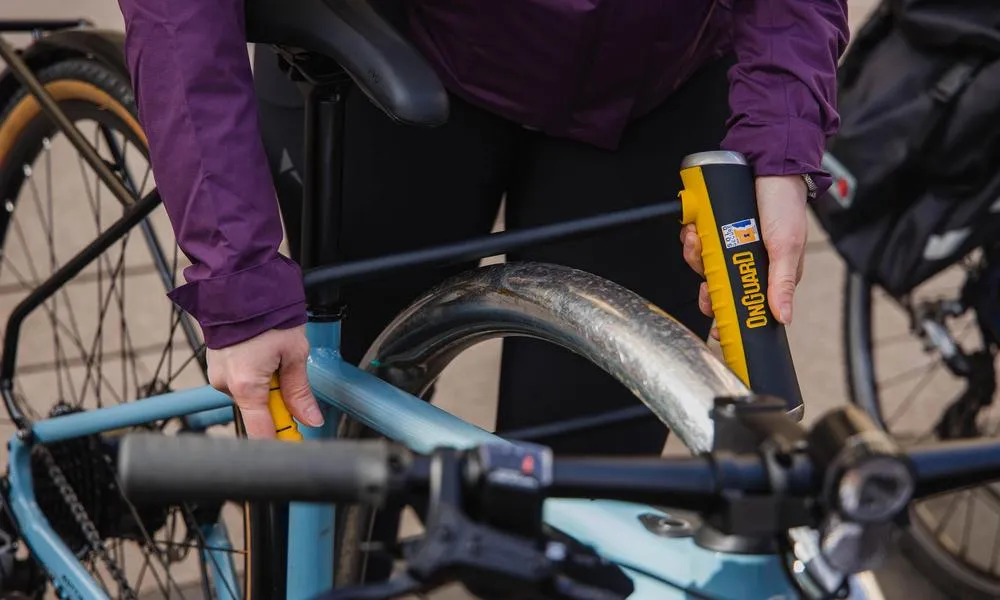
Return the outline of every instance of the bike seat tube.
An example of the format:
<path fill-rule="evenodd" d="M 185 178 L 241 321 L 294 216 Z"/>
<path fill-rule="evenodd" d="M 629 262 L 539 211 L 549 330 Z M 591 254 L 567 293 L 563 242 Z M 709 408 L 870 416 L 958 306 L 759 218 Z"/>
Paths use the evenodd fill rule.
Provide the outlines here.
<path fill-rule="evenodd" d="M 340 259 L 339 250 L 342 216 L 343 190 L 343 139 L 346 83 L 306 84 L 305 137 L 305 165 L 303 183 L 301 247 L 300 261 L 303 270 L 335 263 Z M 339 285 L 325 285 L 313 290 L 307 290 L 307 302 L 310 313 L 317 318 L 337 318 L 342 312 Z"/>

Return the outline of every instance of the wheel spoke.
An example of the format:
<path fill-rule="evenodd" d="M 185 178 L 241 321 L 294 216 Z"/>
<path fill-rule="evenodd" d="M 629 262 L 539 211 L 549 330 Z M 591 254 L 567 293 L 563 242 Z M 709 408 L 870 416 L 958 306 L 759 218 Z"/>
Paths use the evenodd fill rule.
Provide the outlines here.
<path fill-rule="evenodd" d="M 195 547 L 209 551 L 209 555 L 217 572 L 225 572 L 229 565 L 220 564 L 218 561 L 217 551 L 221 549 L 209 546 L 208 540 L 204 537 L 204 533 L 200 528 L 188 504 L 183 504 L 182 509 L 185 513 L 185 520 L 193 530 L 195 535 L 200 542 L 198 546 L 188 544 L 189 549 Z M 226 589 L 230 598 L 237 598 L 243 595 L 237 590 L 233 590 L 227 579 L 226 584 Z M 227 554 L 238 554 L 232 550 L 229 549 Z M 200 561 L 204 568 L 204 561 Z M 206 594 L 206 598 L 211 597 Z M 207 584 L 207 576 L 205 580 Z"/>
<path fill-rule="evenodd" d="M 122 499 L 130 512 L 143 537 L 144 541 L 141 547 L 144 554 L 155 556 L 165 571 L 166 581 L 166 587 L 161 585 L 161 590 L 169 593 L 169 586 L 172 585 L 184 597 L 182 588 L 170 573 L 170 560 L 154 541 L 151 532 L 147 530 L 136 507 L 125 495 L 121 494 Z M 124 489 L 114 468 L 109 461 L 106 465 L 107 471 L 111 478 L 115 481 L 117 489 Z M 162 583 L 155 570 L 151 570 L 158 583 Z"/>
<path fill-rule="evenodd" d="M 962 532 L 961 538 L 960 551 L 961 556 L 967 560 L 968 556 L 969 548 L 972 538 L 971 534 L 975 512 L 976 503 L 974 493 L 970 492 L 967 498 L 968 506 L 965 515 L 965 527 Z"/>
<path fill-rule="evenodd" d="M 939 438 L 938 421 L 969 390 L 970 380 L 949 368 L 939 350 L 931 345 L 931 354 L 922 344 L 935 342 L 915 333 L 911 329 L 913 323 L 923 324 L 925 318 L 931 318 L 947 332 L 961 351 L 971 356 L 987 347 L 973 336 L 979 331 L 976 313 L 967 311 L 956 315 L 947 306 L 956 301 L 956 289 L 964 284 L 936 278 L 932 285 L 925 285 L 903 298 L 894 298 L 877 287 L 850 291 L 846 324 L 852 364 L 859 361 L 874 365 L 870 372 L 860 370 L 851 376 L 865 378 L 850 381 L 856 402 L 865 407 L 877 407 L 883 417 L 882 422 L 892 434 L 911 443 L 931 442 Z M 914 508 L 910 526 L 927 534 L 912 538 L 920 552 L 946 553 L 955 566 L 949 577 L 968 581 L 976 577 L 976 589 L 983 585 L 1000 586 L 1000 526 L 1000 494 L 992 486 L 982 486 L 921 501 Z M 1000 419 L 994 419 L 998 407 L 985 406 L 978 410 L 970 404 L 967 416 L 953 410 L 955 417 L 974 420 L 980 434 L 1000 434 Z M 972 268 L 983 269 L 977 260 Z M 874 396 L 868 397 L 866 390 L 874 390 Z M 886 366 L 899 370 L 888 373 Z M 937 377 L 943 371 L 949 376 Z"/>
<path fill-rule="evenodd" d="M 898 418 L 905 408 L 909 407 L 921 391 L 925 390 L 927 385 L 930 381 L 941 369 L 941 364 L 937 363 L 932 366 L 911 390 L 904 401 L 900 404 L 885 421 L 890 424 Z"/>
<path fill-rule="evenodd" d="M 166 327 L 157 315 L 151 315 L 160 326 L 149 327 L 143 302 L 149 287 L 135 282 L 154 274 L 167 292 L 178 285 L 182 256 L 171 235 L 161 237 L 174 248 L 163 246 L 152 215 L 141 223 L 143 242 L 136 248 L 129 231 L 42 304 L 39 316 L 49 327 L 24 328 L 24 337 L 45 352 L 24 352 L 29 359 L 18 366 L 14 383 L 15 399 L 29 419 L 41 419 L 57 399 L 80 409 L 100 408 L 172 389 L 195 362 L 204 376 L 204 348 L 194 320 L 170 302 Z M 80 229 L 100 235 L 123 215 L 126 208 L 106 192 L 98 174 L 78 156 L 79 180 L 71 166 L 67 183 L 82 182 L 83 193 L 64 191 L 64 151 L 75 152 L 52 127 L 50 137 L 35 137 L 33 143 L 18 146 L 14 164 L 23 164 L 23 176 L 9 192 L 7 229 L 0 238 L 7 243 L 0 256 L 0 273 L 10 273 L 10 279 L 0 282 L 0 293 L 15 301 L 41 284 L 81 249 Z M 213 581 L 212 574 L 232 569 L 232 557 L 246 558 L 247 551 L 238 547 L 212 548 L 190 505 L 172 507 L 162 516 L 151 517 L 123 496 L 124 521 L 105 530 L 99 494 L 87 486 L 118 477 L 107 461 L 108 477 L 96 479 L 72 462 L 65 471 L 82 481 L 80 503 L 97 502 L 84 508 L 99 528 L 106 551 L 91 553 L 81 560 L 110 599 L 124 597 L 130 588 L 144 598 L 143 585 L 159 597 L 213 596 L 231 580 Z M 87 112 L 87 103 L 77 102 L 72 116 L 76 126 L 93 124 L 91 144 L 134 198 L 141 197 L 154 178 L 142 145 L 124 130 L 113 112 L 104 107 Z M 185 571 L 200 578 L 201 586 L 178 580 L 180 562 L 198 560 L 198 571 Z M 152 423 L 152 428 L 168 434 L 174 423 Z M 241 589 L 230 589 L 231 597 L 241 597 Z M 39 494 L 43 509 L 52 501 Z"/>

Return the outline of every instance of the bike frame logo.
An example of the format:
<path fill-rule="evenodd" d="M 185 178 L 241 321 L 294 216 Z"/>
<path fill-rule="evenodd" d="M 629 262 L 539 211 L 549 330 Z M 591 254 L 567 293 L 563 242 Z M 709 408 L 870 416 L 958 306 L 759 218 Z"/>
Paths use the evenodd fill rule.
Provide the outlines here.
<path fill-rule="evenodd" d="M 721 230 L 726 248 L 730 249 L 759 241 L 760 237 L 757 228 L 755 219 L 751 218 L 728 224 L 722 226 Z"/>

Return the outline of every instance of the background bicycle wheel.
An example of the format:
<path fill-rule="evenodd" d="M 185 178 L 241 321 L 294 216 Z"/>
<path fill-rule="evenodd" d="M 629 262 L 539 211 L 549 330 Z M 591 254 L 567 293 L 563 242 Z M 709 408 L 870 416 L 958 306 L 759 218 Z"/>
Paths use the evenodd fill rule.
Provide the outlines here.
<path fill-rule="evenodd" d="M 844 274 L 842 263 L 826 242 L 821 231 L 811 222 L 806 273 L 798 295 L 794 324 L 790 330 L 790 338 L 804 395 L 807 400 L 807 421 L 836 405 L 846 402 L 841 345 L 841 298 Z M 440 381 L 437 403 L 472 422 L 490 425 L 494 416 L 500 341 L 480 345 L 461 356 Z M 87 17 L 99 26 L 121 30 L 123 24 L 115 0 L 80 0 L 70 6 L 62 0 L 7 0 L 0 11 L 1 18 L 20 18 Z M 898 558 L 894 557 L 879 575 L 887 600 L 937 600 L 942 597 L 930 592 L 917 574 Z M 849 0 L 852 27 L 861 23 L 874 4 L 874 0 Z M 458 600 L 466 597 L 458 589 L 435 595 L 441 599 Z M 0 426 L 0 436 L 9 437 L 9 427 Z M 903 365 L 913 358 L 900 356 Z"/>

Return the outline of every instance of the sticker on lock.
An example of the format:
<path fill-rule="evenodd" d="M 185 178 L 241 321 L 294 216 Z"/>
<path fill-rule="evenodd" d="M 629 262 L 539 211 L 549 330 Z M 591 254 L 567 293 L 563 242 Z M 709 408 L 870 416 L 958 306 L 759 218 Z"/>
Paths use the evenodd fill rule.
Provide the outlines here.
<path fill-rule="evenodd" d="M 721 227 L 724 242 L 727 249 L 730 249 L 759 241 L 760 237 L 758 233 L 756 222 L 754 218 L 751 218 L 724 225 Z"/>

